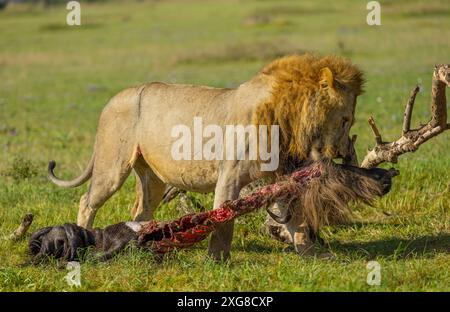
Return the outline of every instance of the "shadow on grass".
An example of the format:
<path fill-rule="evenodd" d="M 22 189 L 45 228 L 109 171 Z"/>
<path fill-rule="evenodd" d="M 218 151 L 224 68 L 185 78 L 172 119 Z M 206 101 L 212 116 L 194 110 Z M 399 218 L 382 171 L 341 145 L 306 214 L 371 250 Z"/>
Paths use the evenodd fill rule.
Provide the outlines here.
<path fill-rule="evenodd" d="M 432 257 L 438 253 L 446 253 L 450 254 L 450 234 L 446 233 L 442 233 L 437 235 L 427 235 L 409 239 L 403 238 L 394 238 L 363 242 L 355 242 L 343 243 L 337 240 L 332 240 L 326 241 L 323 250 L 329 250 L 341 254 L 355 255 L 369 260 L 380 256 L 397 259 L 403 259 L 417 256 L 428 257 Z M 243 246 L 236 246 L 235 250 L 268 254 L 276 252 L 295 252 L 292 245 L 282 244 L 278 246 L 274 244 L 264 244 L 255 240 L 250 240 Z M 358 226 L 363 226 L 363 223 L 359 224 L 352 224 Z"/>
<path fill-rule="evenodd" d="M 381 220 L 377 221 L 373 221 L 367 220 L 368 221 L 360 220 L 351 220 L 346 223 L 339 224 L 333 225 L 333 229 L 343 229 L 347 228 L 362 229 L 368 227 L 368 226 L 376 228 L 399 227 L 404 227 L 404 223 L 399 220 L 392 219 L 396 216 L 386 216 Z M 415 222 L 412 220 L 408 220 L 408 224 L 414 225 L 422 223 L 418 222 Z"/>
<path fill-rule="evenodd" d="M 289 245 L 278 244 L 280 245 L 279 247 L 272 243 L 268 244 L 264 244 L 255 240 L 248 240 L 245 244 L 244 246 L 238 245 L 240 246 L 233 247 L 232 251 L 235 250 L 237 251 L 252 252 L 268 254 L 276 252 L 281 252 L 285 249 L 289 249 Z"/>
<path fill-rule="evenodd" d="M 327 244 L 332 251 L 347 253 L 356 253 L 363 256 L 368 259 L 372 259 L 378 256 L 392 257 L 396 259 L 401 259 L 419 255 L 426 257 L 430 257 L 437 253 L 450 253 L 450 234 L 444 233 L 433 236 L 428 235 L 410 239 L 393 238 L 366 242 L 346 243 L 342 243 L 338 241 L 329 241 Z"/>

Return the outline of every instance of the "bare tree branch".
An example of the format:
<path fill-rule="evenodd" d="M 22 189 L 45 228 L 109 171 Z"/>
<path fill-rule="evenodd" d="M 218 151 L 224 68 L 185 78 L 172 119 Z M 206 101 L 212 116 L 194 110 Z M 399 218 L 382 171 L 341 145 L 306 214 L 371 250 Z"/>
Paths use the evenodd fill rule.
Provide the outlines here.
<path fill-rule="evenodd" d="M 409 99 L 406 105 L 404 116 L 403 131 L 403 135 L 404 135 L 410 130 L 410 126 L 411 122 L 412 112 L 416 96 L 420 89 L 417 85 L 412 91 Z"/>
<path fill-rule="evenodd" d="M 445 127 L 447 120 L 447 113 L 446 100 L 445 87 L 450 85 L 450 64 L 441 64 L 435 66 L 435 69 L 433 73 L 432 88 L 432 104 L 431 102 L 432 119 L 430 123 L 432 127 L 440 126 Z"/>
<path fill-rule="evenodd" d="M 376 145 L 379 146 L 383 144 L 381 135 L 377 126 L 376 125 L 374 118 L 371 115 L 368 120 L 369 125 L 370 125 L 375 137 Z"/>
<path fill-rule="evenodd" d="M 399 156 L 405 153 L 416 151 L 419 147 L 422 144 L 446 130 L 450 129 L 450 124 L 447 123 L 447 116 L 446 87 L 450 85 L 450 65 L 446 64 L 436 65 L 433 75 L 432 82 L 431 107 L 432 119 L 426 124 L 421 126 L 417 129 L 411 130 L 410 126 L 413 107 L 418 90 L 418 87 L 412 90 L 410 97 L 406 105 L 404 115 L 402 136 L 396 141 L 389 143 L 382 142 L 380 133 L 372 117 L 368 119 L 376 140 L 376 146 L 371 150 L 369 150 L 360 167 L 369 168 L 375 167 L 381 163 L 386 162 L 396 163 Z"/>

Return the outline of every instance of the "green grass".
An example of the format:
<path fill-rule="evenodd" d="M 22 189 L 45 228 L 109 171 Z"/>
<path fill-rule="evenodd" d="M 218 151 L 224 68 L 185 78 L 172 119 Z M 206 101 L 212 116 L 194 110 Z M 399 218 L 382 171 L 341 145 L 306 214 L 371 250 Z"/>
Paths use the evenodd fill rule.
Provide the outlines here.
<path fill-rule="evenodd" d="M 321 54 L 336 54 L 350 58 L 364 70 L 368 81 L 365 94 L 360 97 L 356 113 L 357 121 L 352 131 L 358 134 L 358 152 L 360 159 L 374 142 L 366 121 L 371 114 L 375 117 L 386 139 L 394 139 L 400 134 L 403 108 L 410 90 L 419 82 L 425 90 L 418 95 L 413 123 L 425 122 L 429 119 L 430 81 L 434 63 L 449 62 L 450 39 L 450 5 L 448 1 L 382 1 L 382 27 L 366 25 L 366 1 L 242 1 L 234 0 L 210 1 L 175 0 L 171 1 L 140 1 L 82 4 L 82 27 L 65 27 L 66 12 L 64 5 L 46 9 L 17 5 L 0 12 L 0 177 L 0 237 L 10 233 L 18 224 L 25 213 L 33 212 L 36 220 L 31 229 L 75 220 L 79 198 L 88 186 L 75 189 L 60 189 L 46 180 L 46 163 L 53 158 L 59 162 L 58 170 L 64 178 L 76 176 L 87 163 L 91 153 L 98 116 L 108 99 L 118 91 L 128 86 L 154 80 L 233 87 L 248 79 L 274 57 L 293 52 L 311 51 Z M 401 157 L 397 167 L 402 173 L 396 178 L 392 192 L 371 207 L 355 206 L 355 222 L 349 225 L 324 228 L 323 233 L 329 249 L 337 256 L 332 260 L 301 258 L 267 235 L 262 228 L 263 213 L 241 218 L 237 223 L 231 263 L 220 265 L 206 260 L 206 242 L 171 255 L 160 265 L 151 256 L 134 249 L 105 264 L 82 263 L 82 288 L 70 289 L 63 278 L 67 271 L 52 266 L 18 267 L 25 260 L 26 240 L 16 243 L 0 240 L 0 291 L 120 291 L 245 290 L 326 291 L 450 291 L 450 188 L 450 136 L 446 133 L 425 144 L 418 152 Z M 102 226 L 129 219 L 129 211 L 134 200 L 134 178 L 130 177 L 122 189 L 98 213 L 95 226 Z M 380 286 L 368 286 L 366 263 L 376 259 L 381 265 L 382 282 Z M 156 218 L 169 219 L 178 215 L 175 202 L 159 209 Z M 211 206 L 212 196 L 200 198 Z"/>

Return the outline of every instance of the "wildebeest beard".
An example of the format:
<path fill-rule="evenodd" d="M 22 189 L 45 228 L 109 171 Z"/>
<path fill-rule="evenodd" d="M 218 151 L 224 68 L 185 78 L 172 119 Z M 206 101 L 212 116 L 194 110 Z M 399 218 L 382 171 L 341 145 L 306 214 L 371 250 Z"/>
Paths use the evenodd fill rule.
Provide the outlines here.
<path fill-rule="evenodd" d="M 284 200 L 291 203 L 288 213 L 300 213 L 313 234 L 317 234 L 320 227 L 324 225 L 343 221 L 351 211 L 348 204 L 357 201 L 371 203 L 374 199 L 388 193 L 391 187 L 391 179 L 399 173 L 393 169 L 387 170 L 378 168 L 366 169 L 345 165 L 339 165 L 332 162 L 315 162 L 305 165 L 276 183 L 263 187 L 244 197 L 223 203 L 219 208 L 212 211 L 189 214 L 173 221 L 164 222 L 152 221 L 146 223 L 132 222 L 122 222 L 99 229 L 88 230 L 70 222 L 60 226 L 43 228 L 32 234 L 29 244 L 29 251 L 32 257 L 32 262 L 38 262 L 49 257 L 60 258 L 68 261 L 81 260 L 90 246 L 94 251 L 94 260 L 106 261 L 122 250 L 131 242 L 150 251 L 161 254 L 176 248 L 188 247 L 206 238 L 219 223 L 227 222 L 235 218 L 263 207 L 267 209 L 274 202 Z"/>

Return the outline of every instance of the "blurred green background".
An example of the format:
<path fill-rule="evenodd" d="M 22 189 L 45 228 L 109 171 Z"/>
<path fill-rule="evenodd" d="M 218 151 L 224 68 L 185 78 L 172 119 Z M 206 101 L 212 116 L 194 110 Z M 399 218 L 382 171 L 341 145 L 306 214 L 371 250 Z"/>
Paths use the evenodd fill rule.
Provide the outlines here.
<path fill-rule="evenodd" d="M 73 189 L 60 189 L 46 180 L 46 163 L 53 158 L 58 162 L 58 173 L 64 178 L 75 177 L 84 168 L 90 157 L 99 114 L 109 98 L 125 87 L 151 81 L 198 84 L 220 87 L 235 87 L 252 77 L 265 64 L 278 57 L 292 53 L 336 54 L 350 59 L 364 70 L 367 79 L 366 92 L 358 100 L 355 125 L 352 132 L 358 134 L 357 148 L 360 160 L 374 141 L 366 120 L 372 114 L 387 141 L 400 136 L 404 107 L 410 91 L 417 84 L 421 85 L 413 117 L 413 125 L 428 121 L 432 70 L 435 63 L 448 63 L 450 54 L 450 2 L 446 0 L 415 1 L 411 0 L 381 1 L 381 26 L 367 26 L 367 1 L 357 1 L 193 0 L 155 1 L 81 1 L 81 26 L 67 26 L 65 1 L 12 1 L 0 11 L 0 232 L 2 237 L 13 230 L 27 211 L 36 214 L 32 230 L 48 225 L 75 221 L 79 198 L 88 185 Z M 445 133 L 422 146 L 418 152 L 401 157 L 397 167 L 401 172 L 391 193 L 371 207 L 355 206 L 355 222 L 349 225 L 324 228 L 322 232 L 327 242 L 326 248 L 335 254 L 334 260 L 301 258 L 265 233 L 262 227 L 264 213 L 244 217 L 237 223 L 231 264 L 219 265 L 206 260 L 206 243 L 174 254 L 162 264 L 156 264 L 148 254 L 133 250 L 106 264 L 82 264 L 82 288 L 69 288 L 63 278 L 67 272 L 52 265 L 22 268 L 17 267 L 25 258 L 26 242 L 13 243 L 0 240 L 0 290 L 32 291 L 37 290 L 122 290 L 126 291 L 179 290 L 360 290 L 364 291 L 393 290 L 450 290 L 450 214 L 450 137 Z M 125 185 L 98 213 L 95 225 L 102 226 L 129 219 L 129 211 L 134 200 L 134 177 L 130 177 Z M 375 287 L 366 285 L 366 262 L 375 259 L 381 263 L 382 285 Z M 172 218 L 179 215 L 176 201 L 159 209 L 157 218 Z M 212 195 L 194 195 L 206 205 L 211 206 Z"/>

